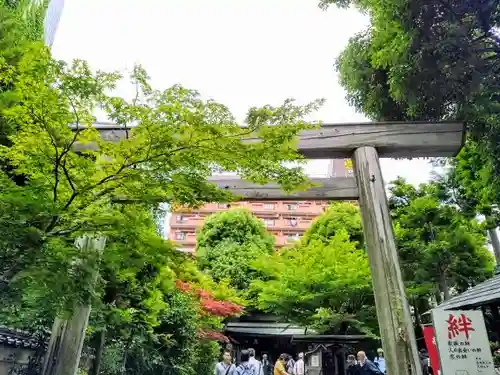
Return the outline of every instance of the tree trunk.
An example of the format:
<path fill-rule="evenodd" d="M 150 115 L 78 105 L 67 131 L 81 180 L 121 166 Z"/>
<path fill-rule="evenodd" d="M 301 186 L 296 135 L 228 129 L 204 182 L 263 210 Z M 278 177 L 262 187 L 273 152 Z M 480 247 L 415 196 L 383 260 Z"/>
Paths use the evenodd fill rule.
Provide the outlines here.
<path fill-rule="evenodd" d="M 91 370 L 90 370 L 88 375 L 99 375 L 102 358 L 106 336 L 106 330 L 103 330 L 98 333 L 97 338 L 95 345 L 95 355 L 92 366 Z"/>
<path fill-rule="evenodd" d="M 497 336 L 497 341 L 500 341 L 500 315 L 499 308 L 498 304 L 491 304 L 489 306 L 493 320 L 493 325 L 495 332 Z"/>
<path fill-rule="evenodd" d="M 436 299 L 436 304 L 438 305 L 442 303 L 442 298 L 441 293 L 439 287 L 434 291 L 435 301 Z"/>
<path fill-rule="evenodd" d="M 488 233 L 490 238 L 494 253 L 496 261 L 497 269 L 500 267 L 500 242 L 497 231 L 497 227 L 488 229 Z"/>
<path fill-rule="evenodd" d="M 78 306 L 74 309 L 73 314 L 69 320 L 65 320 L 60 318 L 56 318 L 53 327 L 46 356 L 42 375 L 76 375 L 78 368 L 84 341 L 87 326 L 90 313 L 90 305 Z M 86 236 L 76 240 L 74 244 L 84 252 L 93 251 L 102 252 L 105 245 L 105 238 L 90 238 Z M 94 282 L 99 272 L 95 271 Z"/>
<path fill-rule="evenodd" d="M 385 190 L 377 150 L 373 147 L 362 147 L 355 150 L 353 157 L 355 168 L 356 178 L 360 196 L 359 201 L 364 233 L 371 270 L 378 319 L 382 341 L 387 362 L 387 373 L 396 375 L 421 375 L 422 371 L 418 354 L 414 329 L 401 272 Z"/>
<path fill-rule="evenodd" d="M 447 282 L 446 275 L 444 272 L 442 272 L 440 277 L 439 284 L 439 288 L 441 293 L 443 293 L 443 300 L 445 301 L 449 299 L 450 298 L 450 294 L 449 289 Z"/>

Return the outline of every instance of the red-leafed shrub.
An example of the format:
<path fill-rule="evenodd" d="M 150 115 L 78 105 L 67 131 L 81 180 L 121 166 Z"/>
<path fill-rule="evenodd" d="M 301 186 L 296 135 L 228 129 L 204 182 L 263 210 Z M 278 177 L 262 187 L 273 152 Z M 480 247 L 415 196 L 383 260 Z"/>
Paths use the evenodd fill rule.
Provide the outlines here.
<path fill-rule="evenodd" d="M 230 342 L 229 338 L 220 332 L 213 330 L 201 330 L 199 331 L 198 332 L 198 337 L 201 339 L 212 340 L 221 342 L 228 343 Z"/>
<path fill-rule="evenodd" d="M 224 301 L 216 299 L 211 292 L 198 288 L 194 290 L 193 286 L 188 283 L 179 280 L 176 281 L 176 286 L 180 291 L 185 292 L 192 292 L 197 295 L 200 301 L 200 305 L 203 311 L 208 314 L 223 317 L 229 317 L 239 315 L 243 312 L 243 308 L 239 305 L 229 301 Z"/>

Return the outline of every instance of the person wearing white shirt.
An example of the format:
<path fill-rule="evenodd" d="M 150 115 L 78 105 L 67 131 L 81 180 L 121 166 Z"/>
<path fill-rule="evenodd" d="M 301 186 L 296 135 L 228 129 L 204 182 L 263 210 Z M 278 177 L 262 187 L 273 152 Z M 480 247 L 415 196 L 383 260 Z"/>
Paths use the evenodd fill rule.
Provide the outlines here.
<path fill-rule="evenodd" d="M 254 368 L 254 374 L 257 375 L 263 375 L 263 367 L 261 362 L 255 358 L 255 350 L 251 348 L 249 350 L 248 348 L 249 356 L 250 357 L 248 362 L 250 365 L 250 366 Z"/>
<path fill-rule="evenodd" d="M 296 363 L 295 362 L 294 374 L 297 375 L 304 375 L 306 374 L 305 369 L 304 356 L 304 352 L 303 354 L 302 352 L 298 354 L 298 359 Z"/>
<path fill-rule="evenodd" d="M 223 357 L 222 361 L 216 364 L 214 374 L 217 375 L 234 375 L 236 371 L 236 366 L 232 363 L 231 359 L 231 354 L 228 350 L 223 353 Z"/>

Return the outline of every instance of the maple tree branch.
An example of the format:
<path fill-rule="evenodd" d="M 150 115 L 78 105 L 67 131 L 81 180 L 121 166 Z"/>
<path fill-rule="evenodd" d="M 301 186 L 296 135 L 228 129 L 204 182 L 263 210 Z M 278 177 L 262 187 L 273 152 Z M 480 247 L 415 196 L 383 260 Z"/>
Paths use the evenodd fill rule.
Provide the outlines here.
<path fill-rule="evenodd" d="M 65 176 L 73 192 L 76 192 L 77 190 L 69 174 L 69 172 L 66 165 L 66 160 L 64 160 L 64 161 L 61 165 Z"/>

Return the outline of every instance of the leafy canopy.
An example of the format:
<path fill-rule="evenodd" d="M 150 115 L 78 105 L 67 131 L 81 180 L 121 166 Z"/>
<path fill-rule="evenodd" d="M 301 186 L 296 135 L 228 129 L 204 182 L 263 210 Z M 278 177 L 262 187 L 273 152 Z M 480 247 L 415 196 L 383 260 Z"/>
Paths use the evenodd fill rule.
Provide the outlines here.
<path fill-rule="evenodd" d="M 214 214 L 207 218 L 197 238 L 197 254 L 198 264 L 216 281 L 228 280 L 230 285 L 241 291 L 247 291 L 252 280 L 261 278 L 263 275 L 252 267 L 253 260 L 274 253 L 274 237 L 266 229 L 262 221 L 252 215 L 250 211 L 243 209 L 233 209 L 228 211 Z"/>
<path fill-rule="evenodd" d="M 376 326 L 371 287 L 370 269 L 365 251 L 358 248 L 359 213 L 356 207 L 349 203 L 333 204 L 324 214 L 317 219 L 306 233 L 302 241 L 294 247 L 255 260 L 255 266 L 270 279 L 266 281 L 256 280 L 251 287 L 259 291 L 258 306 L 262 310 L 273 313 L 302 325 L 314 327 L 320 331 L 324 331 L 345 333 L 353 329 L 371 333 Z M 351 233 L 358 237 L 351 240 Z"/>
<path fill-rule="evenodd" d="M 437 294 L 438 303 L 442 297 L 449 298 L 452 290 L 460 292 L 483 281 L 493 274 L 493 259 L 486 246 L 485 228 L 474 219 L 462 214 L 456 206 L 444 203 L 440 198 L 440 187 L 434 183 L 423 184 L 418 187 L 408 184 L 401 178 L 392 183 L 390 188 L 391 196 L 389 200 L 399 254 L 401 259 L 404 278 L 407 282 L 408 292 L 412 298 L 428 298 Z"/>
<path fill-rule="evenodd" d="M 214 352 L 199 336 L 200 332 L 220 329 L 223 317 L 216 314 L 216 302 L 239 302 L 235 292 L 224 282 L 217 284 L 199 271 L 193 261 L 176 252 L 172 243 L 162 240 L 156 232 L 153 213 L 161 202 L 186 204 L 192 206 L 215 201 L 230 201 L 236 198 L 207 180 L 214 170 L 232 171 L 243 177 L 256 182 L 277 181 L 287 190 L 308 187 L 309 183 L 300 166 L 301 158 L 295 148 L 298 131 L 312 126 L 303 119 L 320 105 L 320 100 L 301 107 L 287 100 L 281 107 L 250 108 L 244 127 L 237 123 L 226 107 L 213 101 L 203 101 L 196 92 L 177 86 L 161 91 L 152 89 L 143 68 L 135 67 L 131 79 L 137 88 L 137 97 L 130 101 L 109 94 L 121 78 L 117 73 L 93 72 L 85 62 L 79 60 L 69 64 L 52 60 L 48 51 L 37 43 L 27 44 L 15 60 L 0 58 L 0 85 L 8 89 L 0 92 L 3 139 L 0 148 L 0 157 L 3 168 L 0 174 L 0 268 L 3 314 L 23 322 L 36 322 L 46 328 L 50 318 L 68 311 L 77 303 L 93 302 L 92 332 L 107 330 L 116 355 L 126 363 L 128 373 L 165 373 L 192 375 L 197 354 Z M 105 140 L 93 126 L 95 109 L 101 109 L 128 134 L 124 139 L 111 141 Z M 107 237 L 109 243 L 103 254 L 82 251 L 74 245 L 74 240 L 82 235 Z M 195 289 L 204 291 L 204 298 L 175 288 L 178 280 L 193 284 Z M 93 276 L 97 268 L 101 270 L 97 285 L 93 286 Z M 258 138 L 253 142 L 246 142 L 249 137 Z M 284 167 L 295 161 L 296 167 Z"/>
<path fill-rule="evenodd" d="M 493 185 L 482 185 L 482 177 L 473 182 L 480 185 L 479 194 L 488 194 L 488 190 L 499 186 L 500 166 L 500 97 L 498 93 L 500 86 L 500 67 L 498 63 L 500 54 L 500 7 L 497 1 L 388 0 L 320 0 L 320 6 L 326 7 L 332 4 L 342 7 L 353 5 L 370 16 L 371 24 L 367 29 L 353 37 L 338 59 L 336 64 L 342 86 L 346 89 L 348 101 L 359 111 L 374 120 L 422 120 L 426 121 L 445 120 L 457 120 L 465 122 L 471 135 L 467 142 L 477 143 L 471 147 L 481 154 L 482 163 L 490 164 L 491 176 L 484 178 Z M 480 170 L 481 163 L 471 167 Z"/>
<path fill-rule="evenodd" d="M 70 65 L 52 60 L 46 49 L 33 45 L 16 66 L 5 64 L 0 77 L 0 82 L 12 84 L 10 106 L 1 112 L 7 123 L 15 125 L 16 131 L 9 136 L 10 144 L 0 147 L 0 160 L 13 168 L 0 174 L 2 215 L 0 223 L 2 257 L 9 279 L 24 267 L 18 260 L 34 263 L 39 256 L 43 263 L 43 253 L 34 250 L 58 242 L 68 250 L 74 238 L 83 234 L 105 234 L 118 228 L 128 219 L 121 209 L 121 205 L 138 202 L 154 206 L 161 202 L 177 202 L 194 206 L 213 201 L 230 201 L 234 199 L 228 191 L 219 189 L 208 178 L 214 170 L 232 171 L 247 179 L 258 182 L 277 181 L 287 190 L 308 187 L 309 183 L 300 166 L 301 157 L 296 151 L 296 134 L 310 125 L 302 119 L 321 103 L 317 102 L 297 107 L 290 101 L 276 108 L 270 106 L 250 109 L 245 126 L 238 125 L 226 107 L 213 101 L 203 102 L 196 92 L 176 86 L 163 91 L 153 90 L 148 83 L 146 73 L 138 66 L 131 76 L 138 89 L 137 100 L 128 101 L 108 94 L 120 78 L 119 74 L 92 71 L 84 61 L 76 61 Z M 106 141 L 93 126 L 93 111 L 98 108 L 104 110 L 110 118 L 125 129 L 129 137 L 116 141 Z M 284 162 L 299 161 L 298 167 L 286 168 Z M 245 142 L 244 137 L 259 137 L 259 142 Z M 136 124 L 135 128 L 129 129 L 126 124 Z M 20 185 L 15 177 L 24 177 Z"/>
<path fill-rule="evenodd" d="M 302 238 L 302 244 L 307 245 L 312 241 L 319 240 L 326 244 L 339 230 L 347 230 L 350 242 L 356 242 L 356 248 L 363 248 L 363 234 L 359 209 L 356 204 L 345 202 L 336 202 L 331 204 L 328 210 L 327 210 L 313 222 Z"/>

